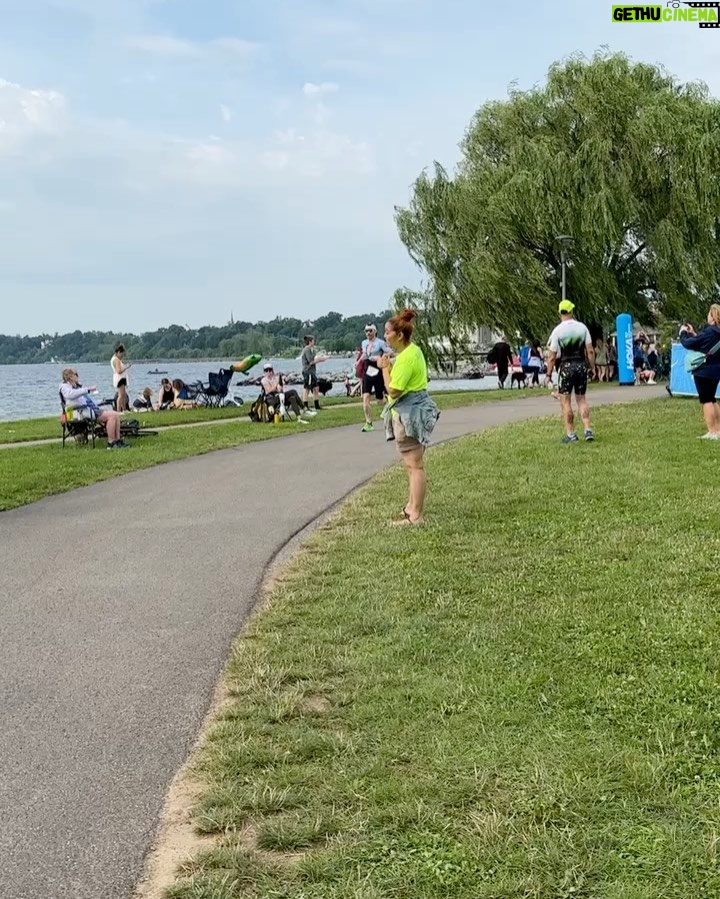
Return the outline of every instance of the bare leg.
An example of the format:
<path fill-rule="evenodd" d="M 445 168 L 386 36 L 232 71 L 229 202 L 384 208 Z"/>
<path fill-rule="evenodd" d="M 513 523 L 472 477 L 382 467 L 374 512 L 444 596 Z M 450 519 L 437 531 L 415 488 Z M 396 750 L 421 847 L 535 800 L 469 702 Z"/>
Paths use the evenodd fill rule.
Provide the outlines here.
<path fill-rule="evenodd" d="M 409 485 L 409 499 L 406 509 L 409 518 L 412 523 L 417 523 L 422 520 L 422 516 L 427 487 L 426 475 L 424 467 L 424 447 L 419 447 L 404 453 L 402 457 L 408 471 Z"/>
<path fill-rule="evenodd" d="M 709 433 L 720 433 L 720 411 L 716 403 L 704 403 L 702 407 L 704 419 Z"/>
<path fill-rule="evenodd" d="M 582 419 L 584 430 L 587 431 L 592 430 L 592 425 L 591 425 L 589 404 L 585 395 L 576 396 L 577 401 L 578 411 Z"/>
<path fill-rule="evenodd" d="M 119 386 L 118 390 L 117 411 L 119 412 L 128 410 L 129 406 L 128 400 L 127 391 L 125 386 Z"/>
<path fill-rule="evenodd" d="M 566 432 L 567 436 L 574 432 L 574 416 L 572 407 L 571 396 L 566 394 L 560 394 L 559 397 L 561 405 Z"/>
<path fill-rule="evenodd" d="M 364 418 L 367 424 L 372 424 L 371 399 L 371 394 L 365 393 L 362 397 Z"/>
<path fill-rule="evenodd" d="M 109 443 L 113 443 L 118 441 L 120 437 L 120 415 L 116 412 L 104 411 L 98 418 L 99 422 L 105 425 L 106 429 L 107 437 Z"/>

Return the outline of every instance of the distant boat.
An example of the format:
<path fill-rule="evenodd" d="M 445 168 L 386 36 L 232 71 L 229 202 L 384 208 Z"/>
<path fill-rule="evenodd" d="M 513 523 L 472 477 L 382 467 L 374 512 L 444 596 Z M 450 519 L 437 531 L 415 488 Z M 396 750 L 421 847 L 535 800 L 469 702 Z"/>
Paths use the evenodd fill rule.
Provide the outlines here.
<path fill-rule="evenodd" d="M 155 369 L 157 370 L 148 370 L 147 374 L 158 375 L 166 374 L 169 372 L 159 370 Z"/>

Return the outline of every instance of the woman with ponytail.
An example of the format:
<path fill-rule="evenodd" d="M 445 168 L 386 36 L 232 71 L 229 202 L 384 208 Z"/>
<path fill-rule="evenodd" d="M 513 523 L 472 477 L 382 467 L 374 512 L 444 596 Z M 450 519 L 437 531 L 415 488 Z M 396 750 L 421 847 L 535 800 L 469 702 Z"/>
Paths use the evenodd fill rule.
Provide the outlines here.
<path fill-rule="evenodd" d="M 427 366 L 422 351 L 412 340 L 416 312 L 406 309 L 385 323 L 384 338 L 397 355 L 392 363 L 389 356 L 381 356 L 376 364 L 382 369 L 385 386 L 389 400 L 383 415 L 385 422 L 387 439 L 394 439 L 407 470 L 409 483 L 409 499 L 403 511 L 403 518 L 397 523 L 401 525 L 415 525 L 423 523 L 423 510 L 426 491 L 426 477 L 424 467 L 424 453 L 439 415 L 438 408 L 427 392 Z"/>

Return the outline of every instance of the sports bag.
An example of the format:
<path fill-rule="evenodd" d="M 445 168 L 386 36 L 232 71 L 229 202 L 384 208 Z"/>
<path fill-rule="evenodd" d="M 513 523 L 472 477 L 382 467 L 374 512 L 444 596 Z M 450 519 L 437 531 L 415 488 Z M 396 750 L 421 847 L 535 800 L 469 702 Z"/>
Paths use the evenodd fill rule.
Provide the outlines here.
<path fill-rule="evenodd" d="M 710 350 L 707 354 L 699 351 L 688 351 L 685 357 L 684 363 L 685 371 L 689 373 L 694 373 L 707 363 L 708 358 L 720 350 L 720 340 Z"/>

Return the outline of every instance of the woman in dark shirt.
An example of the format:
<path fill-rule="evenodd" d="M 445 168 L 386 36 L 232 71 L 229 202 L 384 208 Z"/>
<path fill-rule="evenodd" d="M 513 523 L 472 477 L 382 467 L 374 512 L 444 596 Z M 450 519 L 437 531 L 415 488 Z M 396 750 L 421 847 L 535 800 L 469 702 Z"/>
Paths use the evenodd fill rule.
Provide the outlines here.
<path fill-rule="evenodd" d="M 173 404 L 175 397 L 172 385 L 169 379 L 163 377 L 160 387 L 158 401 L 158 409 L 165 409 L 170 408 Z"/>
<path fill-rule="evenodd" d="M 720 304 L 713 304 L 709 310 L 706 324 L 697 335 L 692 325 L 684 325 L 680 332 L 680 341 L 685 349 L 709 354 L 705 363 L 694 371 L 693 375 L 708 432 L 701 439 L 720 440 L 720 414 L 716 402 L 717 387 L 720 382 L 720 349 L 713 351 L 720 342 Z"/>

